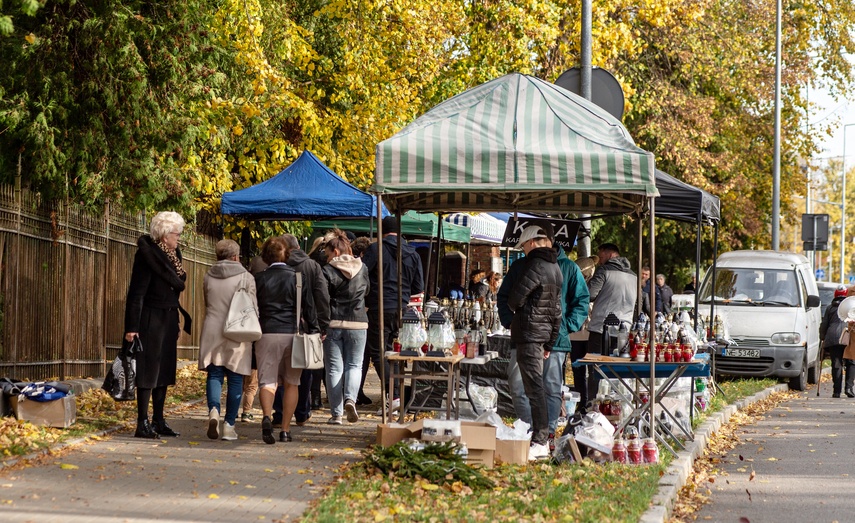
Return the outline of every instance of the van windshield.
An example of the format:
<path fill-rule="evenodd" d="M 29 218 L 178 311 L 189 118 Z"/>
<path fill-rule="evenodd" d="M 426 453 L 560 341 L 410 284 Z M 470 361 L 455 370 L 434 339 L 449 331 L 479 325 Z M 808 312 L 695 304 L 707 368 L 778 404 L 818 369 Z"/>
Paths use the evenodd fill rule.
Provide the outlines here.
<path fill-rule="evenodd" d="M 790 307 L 799 305 L 800 300 L 795 270 L 775 269 L 759 269 L 719 268 L 716 273 L 715 292 L 715 302 L 720 303 L 751 306 L 760 305 Z M 712 276 L 710 272 L 705 280 L 699 294 L 699 302 L 704 303 L 710 303 L 712 294 Z"/>

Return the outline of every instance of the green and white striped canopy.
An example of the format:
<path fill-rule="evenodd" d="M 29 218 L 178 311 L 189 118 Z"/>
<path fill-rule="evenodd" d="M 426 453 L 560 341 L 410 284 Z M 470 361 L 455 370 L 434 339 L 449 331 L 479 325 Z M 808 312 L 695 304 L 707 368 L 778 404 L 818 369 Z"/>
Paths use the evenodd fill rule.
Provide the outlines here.
<path fill-rule="evenodd" d="M 504 76 L 471 89 L 439 104 L 376 148 L 375 190 L 384 194 L 384 200 L 396 209 L 496 211 L 523 210 L 547 212 L 630 212 L 639 210 L 647 198 L 656 196 L 653 154 L 637 147 L 622 124 L 604 110 L 567 90 L 534 77 L 515 73 Z"/>

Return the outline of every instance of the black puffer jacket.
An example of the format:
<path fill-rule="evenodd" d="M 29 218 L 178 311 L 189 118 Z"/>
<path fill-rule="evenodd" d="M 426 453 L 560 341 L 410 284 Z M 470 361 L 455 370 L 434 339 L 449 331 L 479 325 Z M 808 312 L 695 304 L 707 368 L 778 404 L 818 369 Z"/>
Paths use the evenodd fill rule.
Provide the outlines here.
<path fill-rule="evenodd" d="M 557 254 L 554 249 L 543 247 L 530 251 L 523 260 L 524 265 L 508 297 L 508 306 L 514 315 L 511 325 L 511 340 L 516 343 L 542 343 L 549 349 L 556 343 L 560 327 L 562 312 L 561 303 L 563 276 L 557 262 Z"/>
<path fill-rule="evenodd" d="M 330 327 L 348 329 L 367 328 L 368 317 L 365 301 L 369 286 L 369 277 L 367 269 L 360 259 L 349 255 L 343 255 L 332 259 L 322 268 L 329 286 L 330 306 Z"/>
<path fill-rule="evenodd" d="M 293 333 L 297 332 L 296 313 L 296 273 L 292 267 L 284 264 L 275 264 L 255 275 L 256 285 L 256 293 L 259 311 L 259 318 L 263 333 Z M 303 300 L 301 304 L 301 313 L 306 326 L 306 332 L 311 333 L 320 332 L 317 316 L 313 300 Z"/>

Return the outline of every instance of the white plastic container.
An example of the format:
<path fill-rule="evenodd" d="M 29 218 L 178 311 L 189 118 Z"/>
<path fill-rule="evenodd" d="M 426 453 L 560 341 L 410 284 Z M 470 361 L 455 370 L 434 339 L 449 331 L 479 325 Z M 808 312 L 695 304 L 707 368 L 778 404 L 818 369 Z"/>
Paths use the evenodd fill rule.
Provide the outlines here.
<path fill-rule="evenodd" d="M 572 416 L 575 412 L 577 404 L 580 399 L 580 393 L 573 391 L 564 392 L 564 396 L 565 412 L 568 417 Z"/>

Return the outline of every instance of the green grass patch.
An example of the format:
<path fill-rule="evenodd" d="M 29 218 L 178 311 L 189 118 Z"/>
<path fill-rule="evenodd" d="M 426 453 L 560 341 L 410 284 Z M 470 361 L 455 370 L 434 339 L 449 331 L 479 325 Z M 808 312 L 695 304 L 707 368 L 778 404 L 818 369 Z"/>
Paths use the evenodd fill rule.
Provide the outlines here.
<path fill-rule="evenodd" d="M 332 488 L 322 500 L 303 515 L 301 521 L 354 521 L 358 522 L 395 521 L 435 522 L 446 521 L 554 521 L 599 522 L 636 521 L 648 507 L 665 465 L 647 466 L 632 466 L 609 463 L 595 464 L 587 460 L 581 465 L 555 465 L 546 463 L 524 466 L 502 466 L 482 471 L 495 482 L 495 487 L 470 489 L 458 481 L 439 485 L 420 478 L 408 479 L 354 467 Z"/>
<path fill-rule="evenodd" d="M 320 500 L 305 513 L 301 521 L 346 521 L 364 522 L 392 521 L 436 522 L 466 520 L 471 521 L 538 521 L 623 522 L 636 521 L 647 509 L 658 487 L 659 478 L 674 457 L 666 451 L 660 450 L 661 463 L 654 466 L 635 466 L 612 463 L 596 464 L 587 459 L 580 464 L 557 464 L 541 463 L 524 466 L 502 466 L 482 471 L 496 485 L 492 488 L 470 488 L 460 481 L 429 481 L 421 477 L 405 478 L 370 465 L 372 458 L 351 466 Z M 752 395 L 777 383 L 775 379 L 727 378 L 719 380 L 720 391 L 713 396 L 706 411 L 699 414 L 694 422 L 698 423 L 713 413 L 722 410 L 727 404 Z"/>

